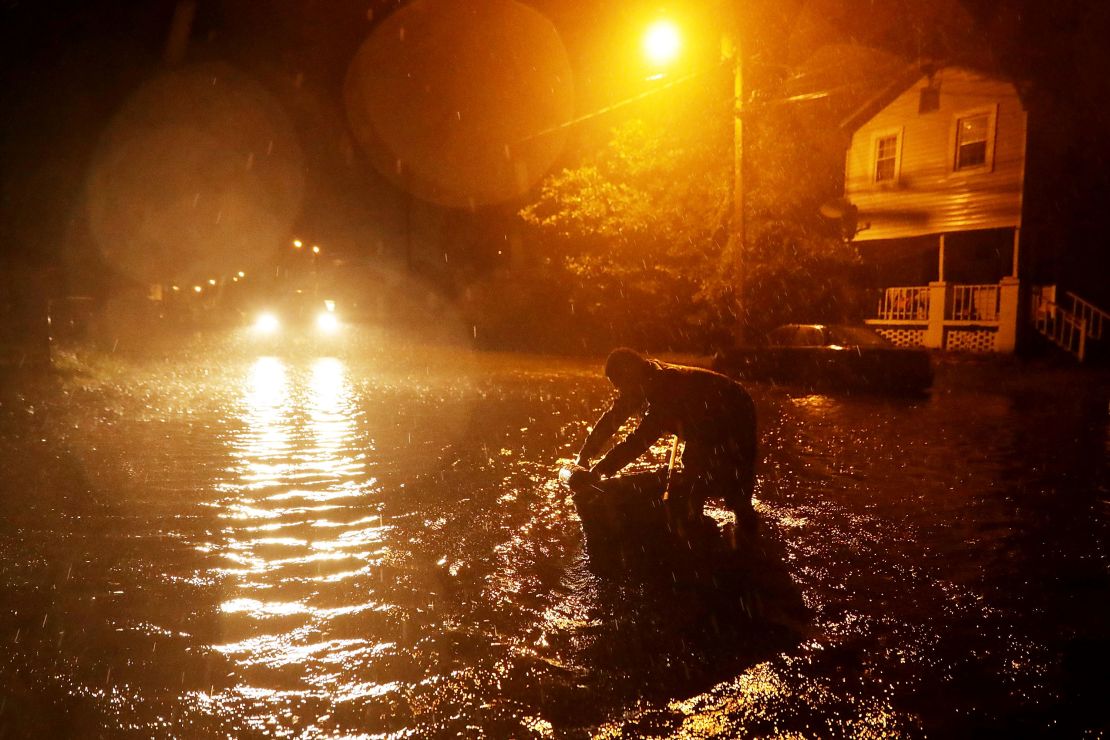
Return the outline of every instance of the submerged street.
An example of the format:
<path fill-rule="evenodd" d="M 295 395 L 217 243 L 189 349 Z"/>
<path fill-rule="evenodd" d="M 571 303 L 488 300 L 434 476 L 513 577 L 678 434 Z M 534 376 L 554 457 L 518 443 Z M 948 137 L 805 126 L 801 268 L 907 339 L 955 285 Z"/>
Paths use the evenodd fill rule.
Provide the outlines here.
<path fill-rule="evenodd" d="M 604 570 L 586 548 L 574 506 L 554 476 L 575 452 L 610 392 L 598 362 L 417 348 L 364 336 L 358 350 L 331 358 L 307 352 L 257 357 L 226 340 L 205 339 L 165 360 L 64 356 L 55 375 L 13 380 L 0 385 L 0 640 L 8 657 L 0 668 L 0 735 L 181 735 L 562 737 L 721 736 L 871 737 L 1033 732 L 1074 736 L 1103 727 L 1110 639 L 1106 622 L 1110 427 L 1105 373 L 1052 366 L 1034 370 L 996 362 L 947 360 L 927 397 L 811 395 L 797 389 L 750 384 L 760 415 L 760 562 L 705 564 L 698 579 L 680 569 Z"/>

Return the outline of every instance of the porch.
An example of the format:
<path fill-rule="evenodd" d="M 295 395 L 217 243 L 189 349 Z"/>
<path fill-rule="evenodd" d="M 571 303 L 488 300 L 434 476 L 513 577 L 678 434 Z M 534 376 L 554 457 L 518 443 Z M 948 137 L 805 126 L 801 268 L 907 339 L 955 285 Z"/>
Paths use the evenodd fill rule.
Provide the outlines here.
<path fill-rule="evenodd" d="M 992 352 L 1014 352 L 1018 321 L 1019 281 L 1013 277 L 1004 277 L 998 283 L 968 285 L 934 281 L 925 286 L 888 287 L 880 293 L 875 318 L 865 320 L 878 333 L 896 345 L 908 347 L 923 347 L 953 351 Z"/>

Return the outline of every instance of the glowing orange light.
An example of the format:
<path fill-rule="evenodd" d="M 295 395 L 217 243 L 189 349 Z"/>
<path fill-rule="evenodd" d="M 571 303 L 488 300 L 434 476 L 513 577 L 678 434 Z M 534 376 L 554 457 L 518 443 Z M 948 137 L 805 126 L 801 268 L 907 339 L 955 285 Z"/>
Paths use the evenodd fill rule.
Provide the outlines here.
<path fill-rule="evenodd" d="M 197 285 L 193 286 L 194 293 L 201 293 L 203 289 L 201 285 Z"/>
<path fill-rule="evenodd" d="M 681 36 L 677 27 L 674 23 L 666 20 L 660 20 L 649 26 L 643 38 L 643 45 L 644 53 L 651 62 L 658 65 L 663 65 L 672 62 L 678 55 L 681 49 Z"/>
<path fill-rule="evenodd" d="M 298 249 L 300 249 L 303 245 L 302 241 L 298 239 L 297 239 L 293 241 L 293 246 Z"/>
<path fill-rule="evenodd" d="M 210 286 L 215 286 L 217 282 L 215 279 L 210 279 L 207 281 Z"/>
<path fill-rule="evenodd" d="M 320 247 L 315 245 L 311 248 L 314 254 L 319 254 L 320 252 Z"/>

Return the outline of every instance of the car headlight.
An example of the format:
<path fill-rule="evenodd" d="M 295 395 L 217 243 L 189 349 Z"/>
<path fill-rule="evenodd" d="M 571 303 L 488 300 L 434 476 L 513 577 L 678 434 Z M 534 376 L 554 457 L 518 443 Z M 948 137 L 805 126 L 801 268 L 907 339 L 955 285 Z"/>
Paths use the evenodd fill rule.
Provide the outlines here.
<path fill-rule="evenodd" d="M 280 329 L 280 322 L 278 318 L 275 314 L 268 312 L 264 312 L 257 317 L 254 326 L 255 331 L 261 334 L 272 334 L 276 332 Z"/>
<path fill-rule="evenodd" d="M 319 330 L 325 333 L 335 333 L 339 328 L 339 321 L 336 315 L 330 312 L 322 312 L 317 316 L 316 325 Z"/>

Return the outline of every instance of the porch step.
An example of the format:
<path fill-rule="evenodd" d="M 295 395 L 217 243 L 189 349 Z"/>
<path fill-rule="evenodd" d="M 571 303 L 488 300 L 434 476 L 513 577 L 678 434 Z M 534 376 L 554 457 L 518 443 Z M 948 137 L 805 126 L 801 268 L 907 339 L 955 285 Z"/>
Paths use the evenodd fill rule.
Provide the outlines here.
<path fill-rule="evenodd" d="M 1095 355 L 1101 356 L 1105 355 L 1104 339 L 1110 339 L 1110 314 L 1086 300 L 1069 291 L 1065 291 L 1063 301 L 1056 302 L 1056 286 L 1046 286 L 1034 292 L 1032 304 L 1034 326 L 1039 333 L 1059 348 L 1072 354 L 1081 362 Z"/>

